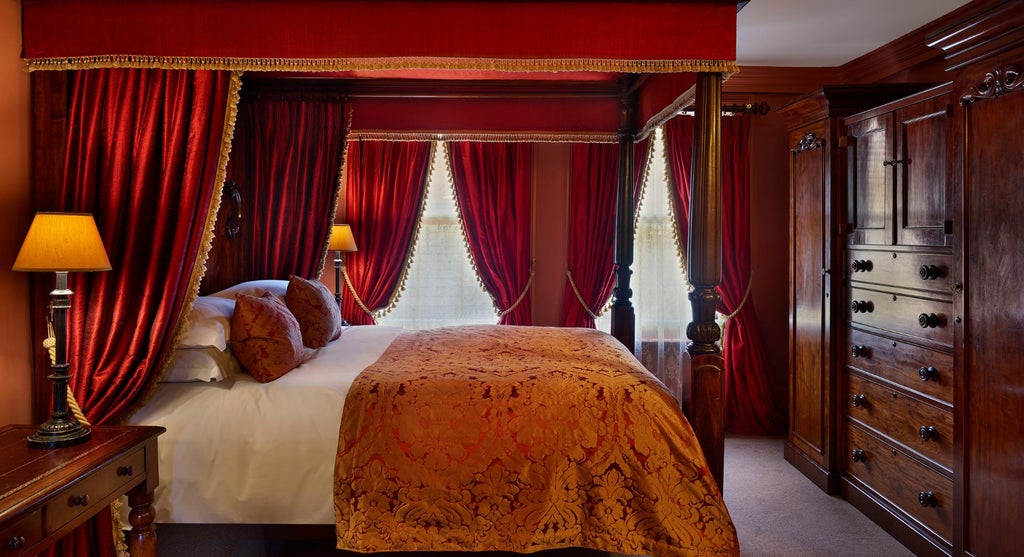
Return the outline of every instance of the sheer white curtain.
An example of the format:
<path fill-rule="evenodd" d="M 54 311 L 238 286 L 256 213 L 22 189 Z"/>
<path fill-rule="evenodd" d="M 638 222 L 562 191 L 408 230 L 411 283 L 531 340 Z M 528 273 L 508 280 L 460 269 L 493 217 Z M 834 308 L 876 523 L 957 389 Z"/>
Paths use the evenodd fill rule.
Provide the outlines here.
<path fill-rule="evenodd" d="M 424 211 L 412 260 L 401 295 L 392 311 L 376 321 L 380 324 L 411 329 L 421 329 L 464 324 L 496 324 L 498 319 L 491 299 L 481 286 L 471 265 L 458 217 L 444 149 L 435 148 Z"/>
<path fill-rule="evenodd" d="M 663 134 L 659 127 L 652 143 L 653 154 L 637 216 L 634 244 L 634 260 L 631 284 L 636 320 L 637 335 L 634 353 L 654 375 L 660 379 L 680 402 L 683 395 L 682 359 L 686 344 L 686 328 L 691 319 L 692 313 L 687 294 L 689 288 L 684 270 L 684 251 L 677 248 L 673 210 L 670 202 Z M 610 331 L 610 312 L 605 312 L 597 322 L 597 328 Z"/>

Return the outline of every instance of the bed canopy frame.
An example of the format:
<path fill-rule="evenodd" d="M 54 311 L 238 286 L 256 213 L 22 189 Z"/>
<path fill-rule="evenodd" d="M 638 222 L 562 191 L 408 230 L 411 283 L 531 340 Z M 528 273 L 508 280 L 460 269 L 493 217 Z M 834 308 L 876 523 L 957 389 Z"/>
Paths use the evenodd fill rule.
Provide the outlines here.
<path fill-rule="evenodd" d="M 350 138 L 439 138 L 606 142 L 619 143 L 612 334 L 630 347 L 636 334 L 629 279 L 633 260 L 633 144 L 686 106 L 696 115 L 687 266 L 694 320 L 687 329 L 691 383 L 688 415 L 714 476 L 721 486 L 724 453 L 723 370 L 715 312 L 721 275 L 721 93 L 723 80 L 734 71 L 736 0 L 593 0 L 568 3 L 539 0 L 514 2 L 411 0 L 399 1 L 305 0 L 301 1 L 189 0 L 138 2 L 131 0 L 22 0 L 23 56 L 32 75 L 34 107 L 33 168 L 35 183 L 59 180 L 63 137 L 45 122 L 48 108 L 65 101 L 65 71 L 105 67 L 224 70 L 244 73 L 244 79 L 274 87 L 336 91 L 354 103 Z"/>

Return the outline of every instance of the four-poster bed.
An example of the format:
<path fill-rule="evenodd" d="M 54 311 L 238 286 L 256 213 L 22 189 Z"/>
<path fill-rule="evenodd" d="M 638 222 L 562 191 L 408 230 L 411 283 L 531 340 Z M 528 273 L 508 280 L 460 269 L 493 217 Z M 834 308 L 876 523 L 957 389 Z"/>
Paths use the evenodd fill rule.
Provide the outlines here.
<path fill-rule="evenodd" d="M 116 1 L 55 3 L 24 1 L 25 52 L 42 116 L 60 116 L 66 72 L 108 67 L 198 69 L 252 73 L 255 81 L 280 81 L 290 87 L 335 88 L 354 106 L 346 123 L 353 136 L 383 134 L 404 138 L 438 134 L 473 140 L 518 136 L 558 141 L 568 137 L 619 143 L 612 335 L 631 347 L 635 335 L 631 302 L 634 143 L 685 105 L 693 104 L 697 117 L 687 266 L 695 319 L 688 329 L 692 384 L 686 410 L 712 475 L 721 486 L 723 443 L 723 366 L 715 317 L 721 271 L 720 152 L 721 82 L 734 69 L 735 2 L 587 2 L 570 5 L 553 2 L 310 2 L 250 4 L 236 1 L 130 4 Z M 60 159 L 59 138 L 37 139 L 35 165 L 40 170 Z M 53 170 L 37 173 L 37 189 L 57 190 Z M 164 352 L 184 330 L 181 324 L 164 333 Z M 196 279 L 179 287 L 188 302 L 199 292 Z M 153 391 L 152 383 L 134 394 L 136 405 Z M 190 302 L 171 309 L 180 318 Z"/>

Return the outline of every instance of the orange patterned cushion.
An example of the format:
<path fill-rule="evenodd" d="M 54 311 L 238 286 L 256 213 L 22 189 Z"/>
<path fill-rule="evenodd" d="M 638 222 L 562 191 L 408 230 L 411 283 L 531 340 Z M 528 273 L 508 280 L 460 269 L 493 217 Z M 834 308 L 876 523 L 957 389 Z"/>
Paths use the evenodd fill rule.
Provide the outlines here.
<path fill-rule="evenodd" d="M 305 354 L 299 324 L 283 302 L 273 294 L 264 294 L 261 298 L 240 293 L 236 298 L 236 304 L 231 323 L 231 349 L 244 367 L 257 381 L 264 383 L 275 380 L 293 369 L 304 361 Z"/>
<path fill-rule="evenodd" d="M 342 320 L 340 310 L 332 293 L 318 280 L 311 280 L 291 275 L 285 297 L 286 305 L 299 323 L 303 344 L 310 348 L 319 348 L 338 338 L 342 331 Z"/>

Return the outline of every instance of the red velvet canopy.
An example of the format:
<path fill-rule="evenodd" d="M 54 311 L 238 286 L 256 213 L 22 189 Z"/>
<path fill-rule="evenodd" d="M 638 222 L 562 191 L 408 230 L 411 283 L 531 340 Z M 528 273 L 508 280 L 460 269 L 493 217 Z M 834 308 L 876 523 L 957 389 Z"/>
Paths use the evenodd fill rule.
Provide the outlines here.
<path fill-rule="evenodd" d="M 734 72 L 736 2 L 723 0 L 550 2 L 546 1 L 391 1 L 311 0 L 276 1 L 210 0 L 137 1 L 133 0 L 23 0 L 23 54 L 29 69 L 72 69 L 96 67 L 147 67 L 238 70 L 273 73 L 282 78 L 314 76 L 351 83 L 365 83 L 371 78 L 403 82 L 454 80 L 499 83 L 533 83 L 540 95 L 498 85 L 502 98 L 492 94 L 472 99 L 421 95 L 366 98 L 355 102 L 352 131 L 590 134 L 576 139 L 612 141 L 622 125 L 618 102 L 624 93 L 636 93 L 638 131 L 660 123 L 658 116 L 690 100 L 683 95 L 694 83 L 694 72 Z"/>

